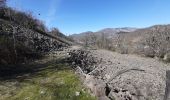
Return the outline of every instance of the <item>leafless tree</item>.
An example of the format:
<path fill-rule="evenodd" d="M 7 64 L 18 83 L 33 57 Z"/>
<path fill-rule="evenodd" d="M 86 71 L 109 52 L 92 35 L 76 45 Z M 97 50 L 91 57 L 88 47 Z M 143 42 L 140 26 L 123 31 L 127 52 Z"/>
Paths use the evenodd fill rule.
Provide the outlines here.
<path fill-rule="evenodd" d="M 51 30 L 51 34 L 57 36 L 61 35 L 60 34 L 60 32 L 58 28 L 52 28 Z"/>
<path fill-rule="evenodd" d="M 163 58 L 165 54 L 169 52 L 170 45 L 169 47 L 170 39 L 169 41 L 170 34 L 166 28 L 165 28 L 163 32 L 162 31 L 158 31 L 160 30 L 156 27 L 156 29 L 149 33 L 145 35 L 145 45 L 149 48 L 150 54 L 148 54 L 154 57 L 155 56 L 161 58 Z M 146 54 L 148 53 L 146 52 L 145 52 Z"/>
<path fill-rule="evenodd" d="M 129 46 L 125 38 L 125 34 L 118 34 L 116 38 L 116 47 L 117 51 L 123 54 L 128 53 L 128 46 Z"/>
<path fill-rule="evenodd" d="M 17 53 L 16 42 L 15 34 L 17 33 L 17 27 L 11 25 L 13 32 L 12 36 L 13 40 L 13 48 L 15 55 L 15 61 L 13 62 L 17 63 L 18 55 Z M 11 13 L 12 15 L 11 10 L 7 10 L 6 15 L 7 13 L 7 17 L 8 15 L 11 22 L 12 21 L 12 17 Z"/>
<path fill-rule="evenodd" d="M 6 1 L 8 0 L 0 0 L 0 8 L 3 7 L 7 6 L 6 5 Z"/>

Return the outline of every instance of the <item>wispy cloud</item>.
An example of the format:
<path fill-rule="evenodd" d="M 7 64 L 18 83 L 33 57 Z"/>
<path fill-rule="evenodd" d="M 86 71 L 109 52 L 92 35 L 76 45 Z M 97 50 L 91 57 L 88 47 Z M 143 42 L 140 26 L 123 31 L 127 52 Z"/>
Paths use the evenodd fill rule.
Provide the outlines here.
<path fill-rule="evenodd" d="M 50 3 L 47 15 L 46 22 L 47 26 L 49 27 L 52 22 L 55 21 L 57 12 L 59 7 L 60 3 L 61 0 L 51 0 Z"/>
<path fill-rule="evenodd" d="M 21 0 L 7 0 L 7 5 L 14 8 L 18 10 L 23 10 L 23 9 L 22 5 Z"/>

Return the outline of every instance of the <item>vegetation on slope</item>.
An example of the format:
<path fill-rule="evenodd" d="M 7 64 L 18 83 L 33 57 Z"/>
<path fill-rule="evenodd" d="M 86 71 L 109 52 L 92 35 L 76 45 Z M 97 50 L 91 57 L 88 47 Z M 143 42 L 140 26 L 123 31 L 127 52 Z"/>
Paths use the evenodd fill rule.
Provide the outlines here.
<path fill-rule="evenodd" d="M 57 50 L 63 47 L 70 45 L 71 43 L 66 36 L 59 31 L 53 31 L 55 30 L 50 31 L 47 29 L 43 22 L 33 17 L 31 13 L 23 12 L 15 10 L 9 7 L 5 6 L 5 1 L 7 0 L 3 0 L 4 5 L 0 7 L 0 65 L 2 64 L 4 65 L 9 64 L 26 63 L 42 56 L 43 56 L 43 54 L 53 50 Z"/>
<path fill-rule="evenodd" d="M 77 37 L 79 39 L 78 43 L 79 42 L 86 46 L 90 46 L 105 49 L 110 49 L 108 50 L 116 51 L 120 53 L 125 54 L 129 53 L 143 55 L 149 57 L 157 57 L 161 59 L 163 59 L 167 61 L 170 61 L 170 25 L 156 25 L 151 27 L 150 27 L 136 30 L 131 32 L 122 32 L 120 31 L 111 35 L 109 34 L 112 34 L 108 32 L 98 33 L 89 32 L 82 34 L 76 35 L 74 36 L 73 34 L 72 38 L 76 41 Z M 100 34 L 102 35 L 97 35 Z M 82 38 L 79 38 L 80 37 Z"/>

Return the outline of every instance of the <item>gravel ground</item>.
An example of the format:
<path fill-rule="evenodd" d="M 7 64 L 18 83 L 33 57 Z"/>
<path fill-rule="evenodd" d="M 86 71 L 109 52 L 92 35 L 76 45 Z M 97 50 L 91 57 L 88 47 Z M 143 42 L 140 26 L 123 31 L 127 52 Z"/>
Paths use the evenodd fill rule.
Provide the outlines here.
<path fill-rule="evenodd" d="M 106 50 L 92 49 L 82 49 L 82 48 L 78 46 L 74 46 L 70 49 L 73 50 L 79 50 L 73 52 L 81 52 L 80 49 L 84 51 L 85 50 L 86 50 L 90 53 L 87 55 L 93 56 L 94 60 L 98 62 L 96 63 L 92 63 L 91 72 L 87 73 L 84 72 L 83 77 L 85 74 L 85 78 L 83 78 L 83 80 L 85 84 L 92 92 L 92 93 L 102 100 L 104 100 L 100 98 L 102 98 L 106 96 L 113 99 L 118 100 L 163 100 L 164 94 L 165 94 L 166 78 L 166 71 L 170 69 L 170 63 L 165 63 L 156 59 L 138 56 L 139 55 L 121 54 L 117 53 Z M 83 59 L 81 58 L 79 64 L 78 62 L 78 66 L 75 62 L 75 58 L 72 58 L 75 65 L 82 69 L 87 66 L 81 66 L 81 64 L 87 63 L 82 61 L 89 61 L 88 57 Z M 82 57 L 81 53 L 74 53 L 79 55 L 75 57 Z"/>
<path fill-rule="evenodd" d="M 110 91 L 109 97 L 113 97 L 117 100 L 163 100 L 163 98 L 165 90 L 166 70 L 170 70 L 170 64 L 166 64 L 156 59 L 151 58 L 141 57 L 136 55 L 122 54 L 105 50 L 91 50 L 91 54 L 97 59 L 100 61 L 96 66 L 98 67 L 91 73 L 89 73 L 97 78 L 97 79 L 102 80 L 106 83 L 107 81 L 111 89 L 111 93 Z"/>

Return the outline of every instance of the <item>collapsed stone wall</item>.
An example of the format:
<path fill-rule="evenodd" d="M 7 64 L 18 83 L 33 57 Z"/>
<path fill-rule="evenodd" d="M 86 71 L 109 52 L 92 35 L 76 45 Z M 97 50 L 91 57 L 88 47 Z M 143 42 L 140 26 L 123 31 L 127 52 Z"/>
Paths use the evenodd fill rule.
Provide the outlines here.
<path fill-rule="evenodd" d="M 73 63 L 71 64 L 75 67 L 73 68 L 80 67 L 82 69 L 83 73 L 87 74 L 94 70 L 96 68 L 95 63 L 96 65 L 99 61 L 93 57 L 90 53 L 90 51 L 81 49 L 82 50 L 73 50 L 69 52 L 70 57 L 69 60 L 69 61 Z"/>

